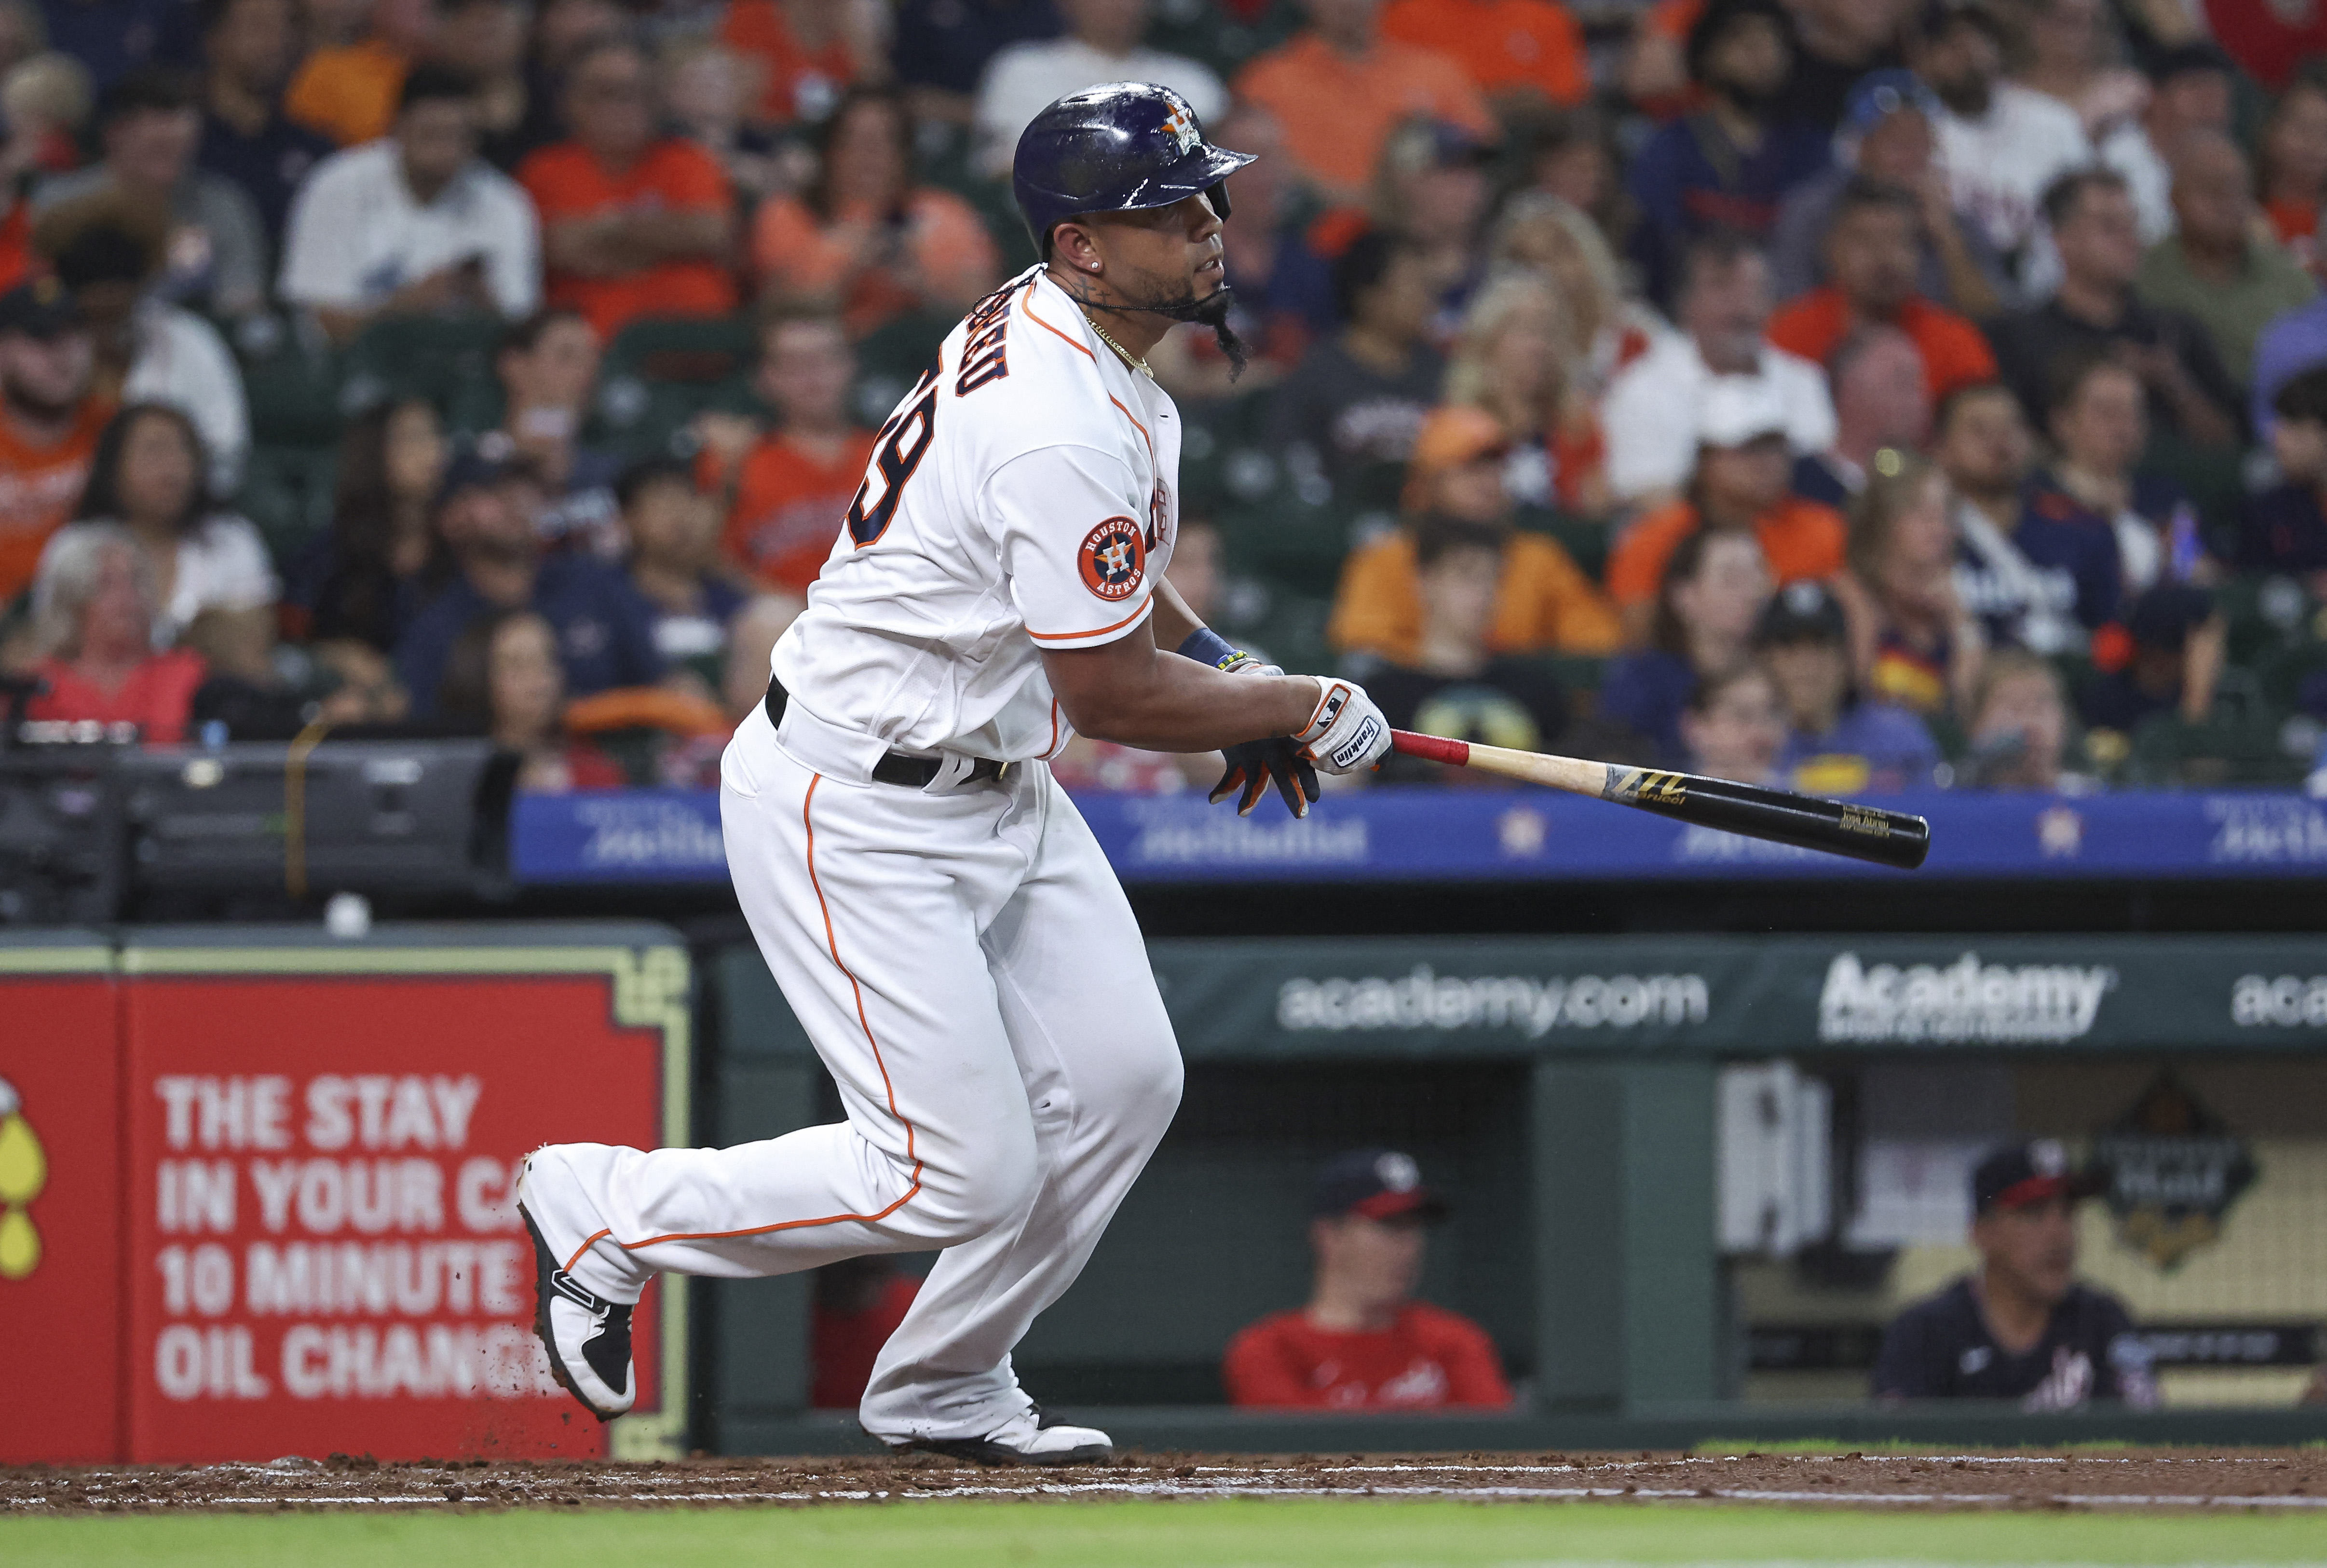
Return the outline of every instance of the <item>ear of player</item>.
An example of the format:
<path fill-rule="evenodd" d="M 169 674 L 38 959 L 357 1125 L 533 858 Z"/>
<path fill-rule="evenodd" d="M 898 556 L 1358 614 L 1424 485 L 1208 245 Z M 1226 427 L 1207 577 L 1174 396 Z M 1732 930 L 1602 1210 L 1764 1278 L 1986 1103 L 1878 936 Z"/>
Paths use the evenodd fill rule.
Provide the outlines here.
<path fill-rule="evenodd" d="M 1321 698 L 1307 726 L 1292 737 L 1302 754 L 1320 769 L 1333 774 L 1347 774 L 1372 768 L 1392 749 L 1392 731 L 1385 716 L 1361 687 L 1348 680 L 1322 678 Z"/>

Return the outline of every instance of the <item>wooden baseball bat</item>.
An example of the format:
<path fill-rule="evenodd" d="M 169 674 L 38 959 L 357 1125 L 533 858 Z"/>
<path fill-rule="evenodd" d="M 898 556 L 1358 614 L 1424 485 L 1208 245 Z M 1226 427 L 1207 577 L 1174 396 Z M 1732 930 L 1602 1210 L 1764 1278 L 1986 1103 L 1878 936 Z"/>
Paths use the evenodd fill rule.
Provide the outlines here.
<path fill-rule="evenodd" d="M 1930 848 L 1930 825 L 1920 817 L 1701 776 L 1529 752 L 1393 729 L 1393 749 L 1400 754 L 1468 768 L 1599 798 L 1732 833 L 1909 870 L 1922 866 Z"/>

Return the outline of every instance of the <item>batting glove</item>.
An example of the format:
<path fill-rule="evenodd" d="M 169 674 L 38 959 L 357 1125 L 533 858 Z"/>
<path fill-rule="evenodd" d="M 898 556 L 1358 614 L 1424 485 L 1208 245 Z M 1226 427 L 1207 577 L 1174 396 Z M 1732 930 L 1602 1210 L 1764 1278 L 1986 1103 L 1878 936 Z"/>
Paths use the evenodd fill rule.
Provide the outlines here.
<path fill-rule="evenodd" d="M 1240 817 L 1249 816 L 1273 782 L 1287 807 L 1297 817 L 1305 817 L 1309 804 L 1318 799 L 1319 789 L 1313 766 L 1300 756 L 1292 740 L 1276 736 L 1222 748 L 1226 768 L 1208 799 L 1214 805 L 1241 789 L 1236 813 Z M 1231 675 L 1283 675 L 1283 669 L 1239 650 L 1215 667 Z"/>
<path fill-rule="evenodd" d="M 1348 680 L 1321 677 L 1322 695 L 1308 725 L 1292 738 L 1303 756 L 1325 771 L 1340 775 L 1372 768 L 1392 749 L 1392 731 L 1381 711 L 1359 686 Z"/>

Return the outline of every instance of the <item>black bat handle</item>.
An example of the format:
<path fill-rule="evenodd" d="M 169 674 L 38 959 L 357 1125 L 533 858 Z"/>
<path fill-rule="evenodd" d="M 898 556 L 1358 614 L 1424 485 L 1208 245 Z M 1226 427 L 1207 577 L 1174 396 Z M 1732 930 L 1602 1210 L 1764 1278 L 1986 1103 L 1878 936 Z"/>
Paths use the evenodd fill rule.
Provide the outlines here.
<path fill-rule="evenodd" d="M 1920 868 L 1930 848 L 1928 819 L 1912 815 L 1702 776 L 1612 765 L 1603 798 L 1670 817 L 1744 835 L 1907 870 Z"/>

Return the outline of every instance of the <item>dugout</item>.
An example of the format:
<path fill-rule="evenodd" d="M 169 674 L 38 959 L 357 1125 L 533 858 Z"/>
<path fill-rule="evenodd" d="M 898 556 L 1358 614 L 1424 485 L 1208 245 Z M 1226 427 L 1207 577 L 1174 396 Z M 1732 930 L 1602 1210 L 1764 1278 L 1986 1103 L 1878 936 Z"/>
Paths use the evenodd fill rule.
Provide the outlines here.
<path fill-rule="evenodd" d="M 2249 1442 L 2327 1436 L 2327 1412 L 2298 1405 L 2327 1316 L 2327 994 L 2317 938 L 2165 935 L 1699 936 L 1158 939 L 1150 951 L 1191 1068 L 1183 1112 L 1078 1285 L 1036 1325 L 1016 1357 L 1023 1377 L 1056 1407 L 1103 1411 L 1124 1441 L 1203 1447 L 1649 1446 L 1714 1436 L 1910 1436 L 1989 1443 L 2100 1435 Z M 2126 1297 L 2158 1356 L 2166 1409 L 2037 1417 L 1977 1407 L 1878 1412 L 1861 1397 L 1881 1323 L 1965 1267 L 1967 1167 L 1994 1141 L 2044 1135 L 2115 1162 L 2120 1186 L 2081 1214 L 2082 1274 Z M 1524 1416 L 1428 1423 L 1248 1416 L 1221 1405 L 1217 1357 L 1233 1330 L 1305 1293 L 1303 1204 L 1311 1169 L 1325 1153 L 1368 1142 L 1409 1148 L 1456 1208 L 1435 1239 L 1423 1293 L 1485 1324 L 1526 1388 Z M 701 1433 L 724 1451 L 806 1451 L 849 1441 L 846 1417 L 805 1413 L 806 1282 L 707 1287 Z M 831 1115 L 814 1061 L 752 954 L 722 951 L 706 966 L 708 1137 L 761 1136 Z"/>

